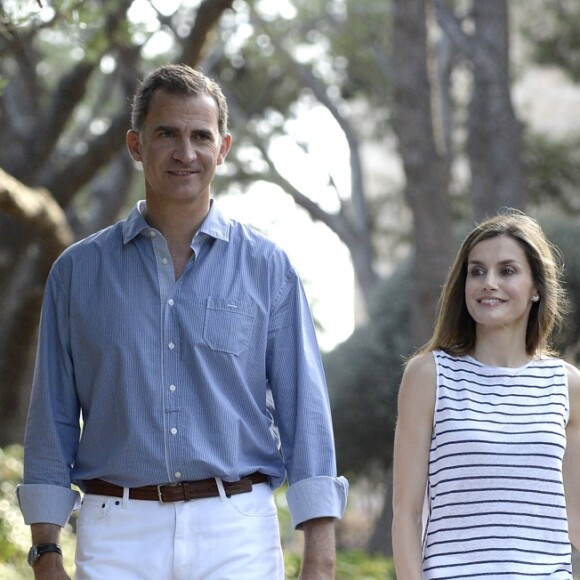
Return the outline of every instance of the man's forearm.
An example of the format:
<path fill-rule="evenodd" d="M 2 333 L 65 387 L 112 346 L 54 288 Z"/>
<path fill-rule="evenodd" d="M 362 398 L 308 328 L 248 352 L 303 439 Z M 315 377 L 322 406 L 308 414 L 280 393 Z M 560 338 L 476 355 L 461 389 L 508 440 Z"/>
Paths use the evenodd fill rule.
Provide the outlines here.
<path fill-rule="evenodd" d="M 41 523 L 31 524 L 32 543 L 36 545 L 38 544 L 53 543 L 59 543 L 61 531 L 61 527 L 55 524 Z"/>
<path fill-rule="evenodd" d="M 54 552 L 50 552 L 41 556 L 33 568 L 34 575 L 36 580 L 70 580 L 64 569 L 63 560 L 61 555 Z M 39 523 L 31 525 L 32 542 L 34 545 L 50 543 L 60 543 L 61 527 L 55 524 Z"/>
<path fill-rule="evenodd" d="M 335 518 L 318 518 L 304 522 L 303 526 L 304 536 L 304 552 L 300 580 L 334 580 L 335 576 L 336 551 L 335 538 Z"/>

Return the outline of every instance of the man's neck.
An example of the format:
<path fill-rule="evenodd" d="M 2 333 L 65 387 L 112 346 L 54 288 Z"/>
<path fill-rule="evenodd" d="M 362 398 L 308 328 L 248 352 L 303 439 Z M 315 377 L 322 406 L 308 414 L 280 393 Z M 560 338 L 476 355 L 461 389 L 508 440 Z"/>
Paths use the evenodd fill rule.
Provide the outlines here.
<path fill-rule="evenodd" d="M 147 205 L 144 215 L 149 225 L 160 231 L 167 243 L 173 263 L 176 281 L 185 268 L 193 253 L 191 246 L 193 238 L 209 212 L 210 204 L 209 199 L 207 204 L 194 206 L 193 204 L 188 206 L 184 204 L 171 206 L 164 204 L 160 207 Z"/>
<path fill-rule="evenodd" d="M 189 247 L 195 234 L 205 219 L 210 209 L 210 203 L 208 199 L 207 203 L 199 204 L 153 204 L 147 201 L 146 209 L 144 215 L 149 225 L 159 230 L 167 241 L 170 247 L 181 248 Z"/>

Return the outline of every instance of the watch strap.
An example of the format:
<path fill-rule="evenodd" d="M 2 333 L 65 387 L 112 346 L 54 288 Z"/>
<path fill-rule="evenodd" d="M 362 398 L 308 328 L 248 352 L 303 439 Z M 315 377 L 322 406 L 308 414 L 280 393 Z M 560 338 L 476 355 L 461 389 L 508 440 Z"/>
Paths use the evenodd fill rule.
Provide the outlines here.
<path fill-rule="evenodd" d="M 45 543 L 41 544 L 33 545 L 30 549 L 28 556 L 28 562 L 30 566 L 34 566 L 40 556 L 47 553 L 57 553 L 62 556 L 62 550 L 60 545 L 56 543 Z"/>

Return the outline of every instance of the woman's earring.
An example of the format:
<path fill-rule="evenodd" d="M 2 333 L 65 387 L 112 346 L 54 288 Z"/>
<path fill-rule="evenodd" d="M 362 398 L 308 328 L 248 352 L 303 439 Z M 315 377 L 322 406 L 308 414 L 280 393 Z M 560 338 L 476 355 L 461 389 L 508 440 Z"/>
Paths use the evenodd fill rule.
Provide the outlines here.
<path fill-rule="evenodd" d="M 535 303 L 536 303 L 540 300 L 540 296 L 539 295 L 535 295 L 531 297 L 531 301 Z"/>

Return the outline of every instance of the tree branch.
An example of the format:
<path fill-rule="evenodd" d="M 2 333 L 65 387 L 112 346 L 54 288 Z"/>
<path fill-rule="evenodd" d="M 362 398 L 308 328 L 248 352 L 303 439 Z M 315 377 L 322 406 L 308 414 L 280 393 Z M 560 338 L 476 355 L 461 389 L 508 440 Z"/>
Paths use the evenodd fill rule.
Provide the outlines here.
<path fill-rule="evenodd" d="M 125 136 L 129 123 L 127 110 L 118 114 L 112 121 L 107 131 L 93 139 L 88 145 L 89 153 L 75 156 L 70 158 L 64 167 L 60 167 L 58 172 L 43 181 L 45 185 L 54 193 L 55 198 L 62 207 L 66 207 L 72 200 L 78 191 L 92 179 L 100 169 L 107 165 L 123 149 L 125 142 Z"/>
<path fill-rule="evenodd" d="M 73 240 L 73 236 L 67 222 L 66 217 L 60 206 L 45 189 L 30 189 L 0 169 L 0 211 L 23 222 L 43 240 L 43 251 L 46 255 L 48 260 L 54 260 Z"/>
<path fill-rule="evenodd" d="M 444 0 L 434 0 L 436 19 L 439 25 L 458 48 L 464 56 L 486 73 L 485 74 L 490 82 L 498 82 L 497 68 L 493 57 L 486 48 L 482 44 L 466 34 L 461 27 L 461 21 L 455 15 L 451 8 L 448 7 Z"/>
<path fill-rule="evenodd" d="M 39 181 L 52 192 L 55 198 L 63 208 L 71 202 L 78 191 L 90 182 L 101 169 L 118 155 L 124 149 L 126 132 L 130 124 L 128 108 L 126 106 L 130 99 L 135 85 L 135 71 L 138 66 L 140 47 L 131 46 L 119 51 L 117 58 L 117 67 L 115 73 L 115 77 L 107 80 L 108 90 L 113 88 L 126 98 L 120 99 L 121 109 L 112 119 L 107 131 L 87 142 L 87 150 L 81 154 L 69 154 L 61 159 L 47 164 L 44 173 L 40 176 Z"/>
<path fill-rule="evenodd" d="M 202 58 L 202 50 L 207 47 L 207 37 L 219 20 L 224 12 L 232 7 L 234 0 L 203 0 L 198 9 L 194 23 L 187 38 L 183 44 L 181 55 L 181 62 L 188 64 L 192 67 L 198 65 Z"/>

